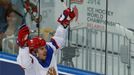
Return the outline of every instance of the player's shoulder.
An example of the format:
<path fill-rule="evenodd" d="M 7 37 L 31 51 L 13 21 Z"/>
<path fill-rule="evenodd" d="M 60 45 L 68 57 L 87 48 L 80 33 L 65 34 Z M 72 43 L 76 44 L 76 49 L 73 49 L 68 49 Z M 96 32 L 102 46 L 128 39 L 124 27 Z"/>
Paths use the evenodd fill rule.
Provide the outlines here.
<path fill-rule="evenodd" d="M 54 45 L 53 46 L 52 42 L 47 42 L 46 44 L 48 45 L 46 46 L 50 46 L 55 52 L 56 49 Z"/>

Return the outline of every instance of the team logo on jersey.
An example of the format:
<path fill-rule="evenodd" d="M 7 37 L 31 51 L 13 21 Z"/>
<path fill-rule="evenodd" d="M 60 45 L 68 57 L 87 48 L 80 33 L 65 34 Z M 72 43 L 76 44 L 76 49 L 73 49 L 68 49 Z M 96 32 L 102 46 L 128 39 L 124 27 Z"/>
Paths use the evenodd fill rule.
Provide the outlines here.
<path fill-rule="evenodd" d="M 47 75 L 56 75 L 57 74 L 55 69 L 56 68 L 52 67 L 50 68 L 49 69 Z"/>

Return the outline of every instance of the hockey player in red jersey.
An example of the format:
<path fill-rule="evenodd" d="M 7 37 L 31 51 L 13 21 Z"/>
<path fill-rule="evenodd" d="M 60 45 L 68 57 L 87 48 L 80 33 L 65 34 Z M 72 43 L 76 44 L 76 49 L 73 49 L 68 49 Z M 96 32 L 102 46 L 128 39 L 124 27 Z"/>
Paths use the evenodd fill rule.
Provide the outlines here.
<path fill-rule="evenodd" d="M 35 37 L 31 39 L 28 39 L 29 33 L 30 35 L 30 31 L 29 28 L 25 25 L 24 24 L 21 28 L 20 26 L 18 34 L 17 42 L 19 46 L 19 53 L 17 59 L 18 64 L 22 66 L 23 69 L 24 67 L 25 75 L 58 75 L 57 65 L 55 55 L 56 57 L 56 51 L 63 48 L 64 47 L 67 34 L 68 30 L 68 26 L 69 26 L 71 21 L 73 20 L 75 16 L 74 12 L 69 9 L 71 8 L 68 8 L 62 12 L 64 13 L 59 17 L 57 21 L 62 25 L 59 25 L 54 36 L 52 37 L 50 42 L 47 42 L 43 39 L 39 37 Z"/>

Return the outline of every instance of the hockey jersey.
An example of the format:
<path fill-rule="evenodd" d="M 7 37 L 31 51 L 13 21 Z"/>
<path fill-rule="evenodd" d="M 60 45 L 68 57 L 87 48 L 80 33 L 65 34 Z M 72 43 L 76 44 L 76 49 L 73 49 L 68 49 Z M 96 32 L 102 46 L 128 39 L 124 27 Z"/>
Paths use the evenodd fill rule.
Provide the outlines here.
<path fill-rule="evenodd" d="M 40 60 L 35 56 L 29 53 L 29 48 L 27 47 L 19 48 L 19 53 L 17 59 L 18 64 L 24 68 L 25 74 L 26 75 L 49 75 L 49 70 L 51 69 L 55 70 L 56 74 L 57 75 L 58 75 L 58 73 L 56 59 L 57 50 L 58 50 L 64 47 L 65 43 L 65 41 L 67 33 L 67 29 L 65 29 L 61 26 L 60 25 L 57 29 L 55 34 L 54 37 L 53 36 L 50 42 L 47 42 L 46 46 L 43 47 L 46 47 L 47 53 L 45 61 Z"/>

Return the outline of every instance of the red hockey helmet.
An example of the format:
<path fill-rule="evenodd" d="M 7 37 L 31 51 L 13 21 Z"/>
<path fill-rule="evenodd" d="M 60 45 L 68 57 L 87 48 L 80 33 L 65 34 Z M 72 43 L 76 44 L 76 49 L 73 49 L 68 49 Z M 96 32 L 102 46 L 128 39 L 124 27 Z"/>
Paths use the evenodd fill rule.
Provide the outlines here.
<path fill-rule="evenodd" d="M 17 44 L 21 47 L 24 47 L 28 40 L 28 37 L 30 32 L 28 26 L 24 25 L 23 25 L 19 28 L 17 40 Z"/>
<path fill-rule="evenodd" d="M 43 39 L 39 37 L 35 37 L 30 40 L 28 40 L 28 45 L 30 49 L 38 49 L 38 48 L 46 45 L 46 41 Z"/>

